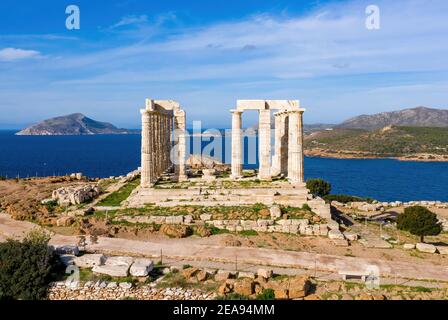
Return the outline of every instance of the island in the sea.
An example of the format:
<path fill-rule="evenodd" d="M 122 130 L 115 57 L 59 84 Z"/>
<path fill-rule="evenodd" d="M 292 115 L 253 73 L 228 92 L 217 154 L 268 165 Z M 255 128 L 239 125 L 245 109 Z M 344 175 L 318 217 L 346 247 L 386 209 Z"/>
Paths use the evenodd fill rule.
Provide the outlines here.
<path fill-rule="evenodd" d="M 96 121 L 80 113 L 75 113 L 69 115 L 57 117 L 46 120 L 17 132 L 16 135 L 84 135 L 107 134 L 138 134 L 139 130 L 132 130 L 119 128 L 109 123 Z"/>

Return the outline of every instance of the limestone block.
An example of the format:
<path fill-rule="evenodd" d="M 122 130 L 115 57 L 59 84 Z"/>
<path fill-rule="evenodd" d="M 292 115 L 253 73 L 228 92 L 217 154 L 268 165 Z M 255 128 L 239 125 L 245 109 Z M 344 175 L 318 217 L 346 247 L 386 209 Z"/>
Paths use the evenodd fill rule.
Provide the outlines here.
<path fill-rule="evenodd" d="M 275 205 L 276 206 L 273 206 L 269 209 L 272 221 L 273 220 L 280 218 L 281 218 L 282 215 L 281 210 L 279 206 Z"/>
<path fill-rule="evenodd" d="M 133 276 L 140 277 L 144 277 L 148 275 L 152 270 L 154 268 L 154 264 L 152 260 L 140 258 L 134 260 L 134 262 L 130 268 L 130 274 Z"/>
<path fill-rule="evenodd" d="M 275 223 L 274 222 L 273 220 L 268 220 L 261 219 L 257 220 L 258 227 L 259 226 L 271 226 Z"/>
<path fill-rule="evenodd" d="M 219 270 L 215 275 L 215 277 L 214 277 L 216 281 L 224 281 L 230 278 L 231 277 L 231 273 L 229 271 L 223 270 Z"/>
<path fill-rule="evenodd" d="M 345 238 L 343 233 L 338 230 L 330 230 L 328 233 L 328 237 L 333 240 L 344 240 Z"/>
<path fill-rule="evenodd" d="M 304 234 L 308 236 L 310 236 L 314 235 L 313 228 L 312 226 L 306 226 L 305 228 L 305 232 Z"/>
<path fill-rule="evenodd" d="M 347 240 L 351 241 L 355 241 L 358 240 L 358 235 L 356 233 L 347 231 L 343 233 L 343 234 Z"/>
<path fill-rule="evenodd" d="M 236 226 L 226 226 L 226 229 L 231 232 L 235 232 L 236 230 Z"/>
<path fill-rule="evenodd" d="M 239 273 L 238 271 L 238 278 L 246 278 L 255 279 L 255 273 L 251 272 L 244 271 L 240 271 Z"/>
<path fill-rule="evenodd" d="M 421 243 L 417 243 L 416 246 L 417 250 L 422 252 L 429 253 L 436 253 L 437 249 L 436 246 L 435 246 L 431 244 Z"/>
<path fill-rule="evenodd" d="M 317 224 L 313 225 L 312 224 L 313 231 L 313 235 L 319 236 L 320 234 L 320 226 Z"/>
<path fill-rule="evenodd" d="M 299 232 L 299 226 L 297 225 L 293 225 L 289 226 L 289 233 L 294 234 L 298 234 Z"/>
<path fill-rule="evenodd" d="M 282 226 L 281 227 L 281 232 L 284 233 L 290 233 L 290 226 L 288 225 L 284 225 Z"/>
<path fill-rule="evenodd" d="M 415 244 L 405 244 L 404 243 L 403 248 L 407 250 L 411 250 L 416 248 Z"/>
<path fill-rule="evenodd" d="M 165 224 L 166 222 L 166 217 L 164 216 L 151 216 L 150 219 L 150 223 L 159 224 Z"/>
<path fill-rule="evenodd" d="M 244 228 L 242 226 L 238 225 L 239 226 L 235 226 L 235 230 L 236 232 L 240 232 L 244 230 Z"/>
<path fill-rule="evenodd" d="M 75 262 L 74 260 L 76 266 L 83 268 L 91 268 L 95 266 L 100 266 L 105 264 L 106 258 L 103 254 L 86 254 L 79 257 L 76 257 Z"/>
<path fill-rule="evenodd" d="M 267 279 L 271 278 L 273 275 L 273 270 L 271 269 L 258 269 L 257 274 L 260 277 Z"/>
<path fill-rule="evenodd" d="M 121 282 L 123 283 L 119 283 L 119 287 L 123 289 L 128 290 L 132 288 L 132 283 L 126 282 Z"/>
<path fill-rule="evenodd" d="M 276 221 L 276 224 L 284 226 L 288 226 L 292 224 L 292 220 L 283 220 L 285 219 Z"/>
<path fill-rule="evenodd" d="M 201 213 L 200 218 L 202 221 L 207 221 L 212 219 L 212 215 L 210 214 L 202 214 Z"/>
<path fill-rule="evenodd" d="M 264 226 L 260 227 L 253 227 L 252 230 L 259 232 L 266 232 L 268 231 L 268 227 L 267 226 Z"/>
<path fill-rule="evenodd" d="M 131 257 L 121 256 L 116 256 L 112 257 L 108 257 L 105 263 L 105 265 L 114 266 L 126 266 L 129 268 L 132 264 L 134 261 L 135 260 Z"/>
<path fill-rule="evenodd" d="M 184 220 L 184 217 L 182 216 L 167 216 L 166 219 L 166 224 L 183 224 Z"/>
<path fill-rule="evenodd" d="M 307 219 L 291 219 L 291 224 L 294 225 L 303 225 L 305 226 L 309 224 L 309 220 Z"/>
<path fill-rule="evenodd" d="M 245 228 L 253 228 L 258 226 L 257 221 L 251 220 L 241 220 L 240 222 L 241 226 L 243 226 Z"/>
<path fill-rule="evenodd" d="M 322 236 L 327 236 L 328 234 L 328 225 L 326 224 L 321 224 L 319 225 L 320 233 L 319 235 Z"/>
<path fill-rule="evenodd" d="M 105 274 L 114 277 L 124 277 L 128 276 L 129 266 L 127 265 L 104 265 L 100 266 L 96 266 L 91 270 L 96 273 Z"/>
<path fill-rule="evenodd" d="M 193 217 L 192 215 L 186 215 L 185 217 L 184 215 L 183 222 L 185 224 L 189 224 L 193 223 L 194 218 Z"/>
<path fill-rule="evenodd" d="M 448 246 L 437 246 L 437 250 L 440 254 L 445 255 L 447 255 L 448 253 Z"/>

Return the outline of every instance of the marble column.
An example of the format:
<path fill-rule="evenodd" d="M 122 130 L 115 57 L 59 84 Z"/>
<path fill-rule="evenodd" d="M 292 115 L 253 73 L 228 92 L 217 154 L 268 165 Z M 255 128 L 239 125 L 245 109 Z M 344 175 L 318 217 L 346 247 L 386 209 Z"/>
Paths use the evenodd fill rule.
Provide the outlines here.
<path fill-rule="evenodd" d="M 286 116 L 284 112 L 279 112 L 275 114 L 275 127 L 274 150 L 275 150 L 272 163 L 271 172 L 271 176 L 279 176 L 282 172 L 282 163 L 287 156 L 284 151 L 284 137 L 286 132 L 286 128 L 285 124 L 286 120 Z"/>
<path fill-rule="evenodd" d="M 298 109 L 300 110 L 289 111 L 289 133 L 288 156 L 288 178 L 290 182 L 295 184 L 304 182 L 303 147 L 303 124 L 302 115 L 304 110 Z"/>
<path fill-rule="evenodd" d="M 259 142 L 259 171 L 258 175 L 259 179 L 264 180 L 270 180 L 271 178 L 270 168 L 271 156 L 271 117 L 269 109 L 259 110 L 259 130 L 258 134 Z"/>
<path fill-rule="evenodd" d="M 141 112 L 142 123 L 141 142 L 141 187 L 150 187 L 152 180 L 152 145 L 151 134 L 152 134 L 151 130 L 150 121 L 150 114 L 147 110 L 143 109 Z"/>
<path fill-rule="evenodd" d="M 289 133 L 289 118 L 287 113 L 283 112 L 281 116 L 282 116 L 282 125 L 283 133 L 281 139 L 281 148 L 280 155 L 281 153 L 280 166 L 280 173 L 285 177 L 287 176 L 288 170 L 288 155 Z"/>
<path fill-rule="evenodd" d="M 188 179 L 186 172 L 186 139 L 187 135 L 186 128 L 186 116 L 184 110 L 177 110 L 175 112 L 177 131 L 178 129 L 178 150 L 177 148 L 178 156 L 177 160 L 178 162 L 176 173 L 177 173 L 178 181 L 184 181 Z"/>
<path fill-rule="evenodd" d="M 232 147 L 231 170 L 231 179 L 240 179 L 243 175 L 243 163 L 242 140 L 242 111 L 236 110 L 231 110 L 232 116 Z"/>

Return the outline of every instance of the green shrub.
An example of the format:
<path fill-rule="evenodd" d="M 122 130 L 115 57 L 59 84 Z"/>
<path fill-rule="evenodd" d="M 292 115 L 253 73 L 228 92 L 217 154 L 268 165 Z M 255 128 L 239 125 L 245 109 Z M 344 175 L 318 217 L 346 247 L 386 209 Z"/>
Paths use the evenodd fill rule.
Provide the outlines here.
<path fill-rule="evenodd" d="M 32 231 L 21 242 L 16 240 L 8 240 L 0 245 L 0 300 L 9 299 L 34 300 L 41 299 L 46 296 L 48 284 L 51 280 L 52 272 L 57 264 L 57 259 L 51 252 L 48 246 L 49 236 L 41 231 Z"/>
<path fill-rule="evenodd" d="M 397 219 L 397 229 L 408 231 L 412 234 L 420 237 L 421 242 L 424 242 L 424 236 L 434 236 L 440 234 L 442 230 L 442 226 L 438 221 L 437 215 L 432 212 L 426 208 L 421 206 L 414 206 L 405 208 L 404 213 L 399 215 Z"/>
<path fill-rule="evenodd" d="M 310 193 L 316 196 L 323 197 L 331 193 L 331 184 L 328 182 L 322 179 L 310 179 L 306 181 L 306 185 L 307 189 L 309 189 Z"/>
<path fill-rule="evenodd" d="M 235 293 L 230 293 L 230 294 L 223 296 L 219 296 L 214 300 L 250 300 L 249 297 Z"/>
<path fill-rule="evenodd" d="M 273 289 L 264 289 L 260 295 L 259 293 L 256 297 L 256 300 L 275 300 L 275 294 Z"/>
<path fill-rule="evenodd" d="M 358 202 L 366 202 L 371 203 L 375 200 L 374 199 L 368 198 L 364 198 L 355 196 L 339 194 L 335 195 L 336 194 L 330 194 L 323 197 L 323 199 L 328 203 L 332 201 L 337 201 L 341 203 Z"/>

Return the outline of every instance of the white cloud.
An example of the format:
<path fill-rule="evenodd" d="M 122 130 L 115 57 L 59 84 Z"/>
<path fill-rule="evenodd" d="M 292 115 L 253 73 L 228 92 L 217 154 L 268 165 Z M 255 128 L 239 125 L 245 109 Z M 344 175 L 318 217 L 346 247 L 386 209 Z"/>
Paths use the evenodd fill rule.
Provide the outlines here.
<path fill-rule="evenodd" d="M 13 48 L 5 48 L 0 50 L 0 61 L 6 61 L 6 62 L 26 59 L 39 57 L 41 52 L 33 50 L 28 50 Z"/>
<path fill-rule="evenodd" d="M 145 15 L 135 16 L 137 15 L 130 15 L 128 16 L 122 17 L 120 21 L 110 27 L 110 29 L 113 29 L 126 26 L 133 25 L 139 25 L 148 22 L 148 17 Z"/>

